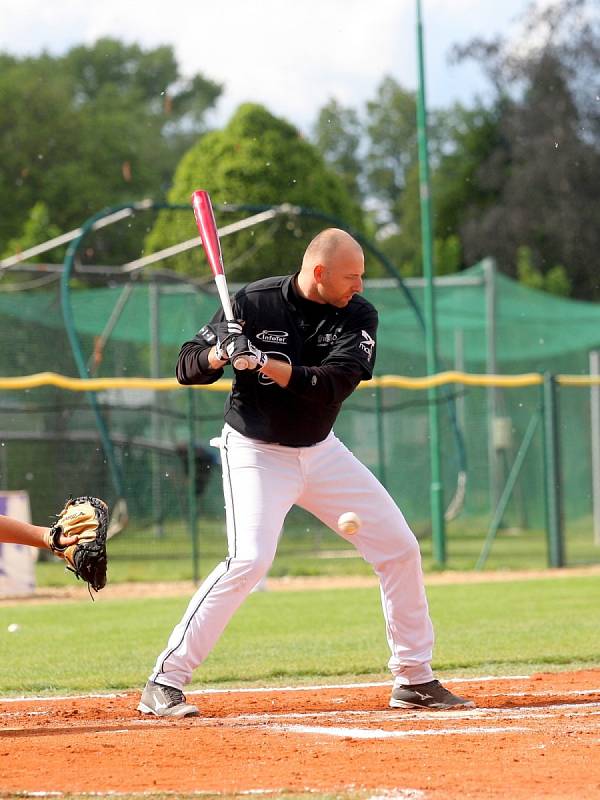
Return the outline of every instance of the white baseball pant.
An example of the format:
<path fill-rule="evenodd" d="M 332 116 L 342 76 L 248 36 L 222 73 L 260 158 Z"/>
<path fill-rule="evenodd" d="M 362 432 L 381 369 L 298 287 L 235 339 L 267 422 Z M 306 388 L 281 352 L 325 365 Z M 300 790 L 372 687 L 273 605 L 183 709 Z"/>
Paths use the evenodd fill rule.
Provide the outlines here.
<path fill-rule="evenodd" d="M 220 442 L 227 527 L 229 557 L 212 571 L 193 596 L 183 617 L 171 634 L 166 648 L 158 657 L 151 680 L 182 689 L 191 679 L 193 670 L 206 658 L 234 613 L 254 587 L 267 573 L 273 561 L 285 517 L 294 504 L 307 510 L 336 532 L 338 515 L 348 511 L 356 511 L 363 523 L 356 535 L 344 536 L 372 566 L 380 581 L 382 604 L 391 656 L 388 664 L 397 684 L 425 683 L 433 678 L 431 667 L 433 632 L 425 593 L 418 542 L 393 499 L 375 477 L 332 432 L 324 441 L 310 447 L 297 448 L 265 443 L 247 438 L 225 424 Z"/>

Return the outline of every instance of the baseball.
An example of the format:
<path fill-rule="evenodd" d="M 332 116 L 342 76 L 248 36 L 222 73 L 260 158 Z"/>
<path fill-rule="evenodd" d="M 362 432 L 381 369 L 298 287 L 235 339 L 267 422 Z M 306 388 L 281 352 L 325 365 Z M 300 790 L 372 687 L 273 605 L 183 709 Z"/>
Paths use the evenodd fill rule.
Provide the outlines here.
<path fill-rule="evenodd" d="M 19 631 L 20 627 L 20 625 L 16 623 L 12 623 L 8 625 L 7 630 L 8 632 L 13 633 Z"/>
<path fill-rule="evenodd" d="M 352 511 L 341 514 L 338 520 L 338 527 L 339 531 L 347 535 L 355 534 L 359 529 L 361 525 L 361 521 L 358 515 Z"/>

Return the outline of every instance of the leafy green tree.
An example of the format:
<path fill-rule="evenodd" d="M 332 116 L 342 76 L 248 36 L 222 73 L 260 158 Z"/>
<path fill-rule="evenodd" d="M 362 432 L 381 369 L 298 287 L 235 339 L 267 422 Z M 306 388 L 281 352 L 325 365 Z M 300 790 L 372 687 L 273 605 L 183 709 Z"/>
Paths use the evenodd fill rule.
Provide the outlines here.
<path fill-rule="evenodd" d="M 463 226 L 472 215 L 476 216 L 495 202 L 498 195 L 496 186 L 488 181 L 482 171 L 482 165 L 487 164 L 493 155 L 504 162 L 502 137 L 499 124 L 501 115 L 498 104 L 489 109 L 479 103 L 474 108 L 468 109 L 458 103 L 439 117 L 438 130 L 443 145 L 432 175 L 433 210 L 435 231 L 438 237 L 460 236 Z"/>
<path fill-rule="evenodd" d="M 434 262 L 437 275 L 446 275 L 458 273 L 462 266 L 462 248 L 459 236 L 455 234 L 452 234 L 446 238 L 440 237 L 436 237 L 434 241 Z"/>
<path fill-rule="evenodd" d="M 313 133 L 313 139 L 317 147 L 326 160 L 341 177 L 351 197 L 358 201 L 363 198 L 364 192 L 362 185 L 362 167 L 360 153 L 361 142 L 363 138 L 363 129 L 356 109 L 342 107 L 336 100 L 332 99 L 319 111 Z"/>
<path fill-rule="evenodd" d="M 528 246 L 545 290 L 588 298 L 600 298 L 600 283 L 597 277 L 597 254 L 600 249 L 600 227 L 597 223 L 597 198 L 600 181 L 600 118 L 594 82 L 600 57 L 600 7 L 592 0 L 560 0 L 545 6 L 533 3 L 524 20 L 522 35 L 515 39 L 475 40 L 454 51 L 457 59 L 475 58 L 487 74 L 495 91 L 491 102 L 468 108 L 460 106 L 428 112 L 436 271 L 441 274 L 453 266 L 463 267 L 491 254 L 506 273 L 517 276 L 518 247 Z M 420 214 L 414 95 L 387 76 L 359 119 L 365 137 L 356 149 L 365 151 L 364 166 L 356 181 L 364 187 L 381 250 L 408 276 L 421 273 Z M 340 124 L 330 128 L 334 142 L 316 140 L 326 155 L 343 148 L 345 132 Z"/>
<path fill-rule="evenodd" d="M 436 117 L 436 126 L 432 138 L 435 146 L 431 161 L 438 168 L 432 170 L 432 195 L 434 246 L 434 264 L 436 275 L 447 274 L 459 271 L 463 267 L 462 248 L 457 221 L 449 217 L 456 210 L 449 197 L 457 185 L 452 181 L 443 181 L 443 168 L 445 156 L 441 156 L 443 141 L 448 153 L 455 153 L 453 140 L 454 130 L 447 121 L 447 116 L 440 113 Z M 421 211 L 420 198 L 419 164 L 415 160 L 405 174 L 404 187 L 399 196 L 397 207 L 398 222 L 396 230 L 381 238 L 381 248 L 399 268 L 404 277 L 414 277 L 422 275 Z M 463 195 L 468 196 L 469 188 L 467 183 Z M 456 159 L 462 163 L 461 158 L 457 154 Z"/>
<path fill-rule="evenodd" d="M 399 193 L 395 214 L 397 222 L 383 228 L 380 232 L 380 244 L 384 252 L 398 267 L 403 277 L 415 277 L 421 275 L 422 271 L 421 260 L 421 231 L 419 189 L 419 164 L 415 160 L 405 174 L 404 181 L 404 187 Z"/>
<path fill-rule="evenodd" d="M 516 264 L 518 281 L 531 288 L 541 290 L 544 288 L 544 277 L 534 264 L 531 248 L 524 246 L 520 246 L 517 251 L 517 257 Z"/>
<path fill-rule="evenodd" d="M 369 238 L 376 240 L 378 248 L 405 274 L 412 274 L 414 267 L 414 248 L 404 233 L 400 207 L 408 173 L 416 158 L 416 128 L 414 95 L 406 91 L 390 77 L 385 77 L 377 89 L 376 96 L 361 110 L 343 107 L 334 100 L 330 100 L 318 113 L 313 129 L 313 141 L 326 161 L 343 180 L 351 195 L 361 201 L 365 210 L 365 223 L 369 231 Z M 369 262 L 369 276 L 386 274 L 380 262 Z"/>
<path fill-rule="evenodd" d="M 458 52 L 458 58 L 474 58 L 484 67 L 496 91 L 495 105 L 499 114 L 499 137 L 495 147 L 481 162 L 475 176 L 478 190 L 496 195 L 490 203 L 472 205 L 460 229 L 467 259 L 474 261 L 485 255 L 493 255 L 503 270 L 514 275 L 517 271 L 517 251 L 522 245 L 531 249 L 533 263 L 543 276 L 552 274 L 552 286 L 566 286 L 556 265 L 563 265 L 574 295 L 585 299 L 600 298 L 596 255 L 600 250 L 600 227 L 597 223 L 598 187 L 600 183 L 600 120 L 596 92 L 591 89 L 600 59 L 600 8 L 591 0 L 561 0 L 545 7 L 531 5 L 520 40 L 472 41 Z"/>
<path fill-rule="evenodd" d="M 478 106 L 471 110 L 457 103 L 451 109 L 434 111 L 430 116 L 429 131 L 432 202 L 432 217 L 434 240 L 434 264 L 436 274 L 449 274 L 469 265 L 463 259 L 462 228 L 472 214 L 494 201 L 497 195 L 493 188 L 478 183 L 477 176 L 483 160 L 494 150 L 499 140 L 498 124 L 495 111 Z M 403 175 L 403 187 L 397 187 L 396 217 L 398 230 L 383 240 L 382 247 L 390 257 L 399 264 L 402 274 L 408 277 L 422 275 L 419 163 L 416 156 Z"/>
<path fill-rule="evenodd" d="M 10 240 L 7 245 L 5 251 L 2 255 L 4 257 L 21 252 L 42 242 L 60 235 L 61 233 L 60 229 L 50 221 L 50 216 L 46 204 L 40 201 L 33 206 L 24 224 L 20 235 Z"/>
<path fill-rule="evenodd" d="M 368 138 L 368 147 L 365 172 L 370 195 L 377 199 L 381 205 L 383 223 L 398 222 L 402 228 L 402 213 L 401 205 L 402 195 L 407 183 L 407 176 L 417 161 L 416 103 L 414 92 L 405 91 L 392 77 L 385 77 L 378 88 L 376 98 L 366 103 L 366 130 Z"/>
<path fill-rule="evenodd" d="M 65 55 L 65 66 L 74 81 L 77 98 L 85 103 L 102 103 L 105 113 L 119 97 L 127 104 L 132 103 L 145 112 L 145 122 L 154 124 L 170 147 L 180 156 L 206 128 L 205 117 L 207 110 L 213 107 L 223 88 L 199 74 L 184 79 L 181 75 L 171 46 L 162 46 L 144 52 L 138 45 L 126 45 L 116 40 L 103 38 L 90 47 L 86 46 L 75 47 Z"/>
<path fill-rule="evenodd" d="M 42 202 L 37 202 L 32 208 L 24 223 L 20 234 L 11 239 L 7 244 L 4 252 L 0 252 L 2 258 L 21 253 L 31 247 L 60 235 L 62 231 L 50 221 L 50 216 L 47 206 Z M 31 274 L 12 271 L 7 272 L 1 271 L 0 277 L 3 281 L 14 283 L 31 281 Z M 52 252 L 56 261 L 64 258 L 66 248 L 63 246 Z"/>
<path fill-rule="evenodd" d="M 222 87 L 198 75 L 182 80 L 171 46 L 147 50 L 111 39 L 101 39 L 91 46 L 76 47 L 58 58 L 45 53 L 36 57 L 17 58 L 0 53 L 0 251 L 5 251 L 8 241 L 21 233 L 23 223 L 38 200 L 46 204 L 52 223 L 62 231 L 69 230 L 103 207 L 149 196 L 161 200 L 181 153 L 205 131 L 204 115 L 217 100 Z M 98 262 L 112 234 L 108 230 L 96 241 L 96 251 L 89 256 Z M 134 246 L 124 238 L 124 250 Z"/>
<path fill-rule="evenodd" d="M 328 161 L 348 183 L 352 182 L 363 188 L 363 201 L 367 201 L 372 210 L 369 216 L 380 248 L 406 277 L 421 275 L 421 246 L 419 169 L 417 150 L 416 109 L 415 93 L 406 90 L 390 77 L 385 77 L 378 87 L 374 98 L 367 103 L 362 115 L 352 109 L 343 109 L 333 100 L 320 111 L 315 127 L 315 143 Z M 462 266 L 462 247 L 459 237 L 460 203 L 475 189 L 469 185 L 469 176 L 479 164 L 477 149 L 488 152 L 479 140 L 477 125 L 481 125 L 482 110 L 470 112 L 459 105 L 449 110 L 434 111 L 429 113 L 429 137 L 430 163 L 433 169 L 435 246 L 440 262 L 438 271 L 452 271 Z"/>
<path fill-rule="evenodd" d="M 545 290 L 553 294 L 563 296 L 569 296 L 571 292 L 571 282 L 568 276 L 567 271 L 563 265 L 555 265 L 548 270 L 545 276 Z"/>
<path fill-rule="evenodd" d="M 191 192 L 200 187 L 210 193 L 218 225 L 223 226 L 250 215 L 248 211 L 234 211 L 239 204 L 258 206 L 287 204 L 314 209 L 338 219 L 340 224 L 362 231 L 362 214 L 359 206 L 348 195 L 341 179 L 325 163 L 316 148 L 304 139 L 290 123 L 273 115 L 260 105 L 246 104 L 240 106 L 225 128 L 205 135 L 185 154 L 177 168 L 168 198 L 171 203 L 189 203 Z M 290 272 L 298 268 L 307 240 L 332 222 L 283 214 L 264 224 L 222 239 L 222 247 L 228 275 L 234 280 L 241 281 Z M 191 208 L 189 213 L 163 211 L 147 239 L 146 250 L 153 252 L 197 235 Z M 176 257 L 169 263 L 179 272 L 197 277 L 204 270 L 198 251 L 194 250 Z M 224 213 L 220 207 L 232 209 L 232 213 Z"/>
<path fill-rule="evenodd" d="M 518 280 L 526 286 L 561 296 L 569 296 L 571 288 L 570 281 L 564 266 L 560 265 L 553 266 L 544 274 L 535 266 L 532 250 L 526 246 L 520 246 L 517 250 L 517 257 L 516 264 Z"/>

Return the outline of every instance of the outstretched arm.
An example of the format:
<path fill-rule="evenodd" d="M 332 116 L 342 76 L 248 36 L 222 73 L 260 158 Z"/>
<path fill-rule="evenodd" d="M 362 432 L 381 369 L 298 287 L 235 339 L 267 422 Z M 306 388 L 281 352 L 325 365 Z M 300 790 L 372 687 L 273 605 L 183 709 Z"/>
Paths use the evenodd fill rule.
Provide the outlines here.
<path fill-rule="evenodd" d="M 49 538 L 50 530 L 48 527 L 38 526 L 28 523 L 23 522 L 7 516 L 0 515 L 0 542 L 20 544 L 45 549 L 50 549 Z M 65 536 L 61 534 L 59 542 L 61 547 L 67 547 L 76 544 L 78 540 L 79 536 Z"/>

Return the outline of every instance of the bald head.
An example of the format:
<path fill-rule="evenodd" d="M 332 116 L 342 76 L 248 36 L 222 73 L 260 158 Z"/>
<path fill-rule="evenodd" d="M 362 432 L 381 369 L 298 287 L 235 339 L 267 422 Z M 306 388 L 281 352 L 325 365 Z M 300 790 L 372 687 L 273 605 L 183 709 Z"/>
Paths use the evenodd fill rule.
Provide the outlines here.
<path fill-rule="evenodd" d="M 362 257 L 362 249 L 356 240 L 344 230 L 336 228 L 329 228 L 320 232 L 309 244 L 304 255 L 302 265 L 302 269 L 311 269 L 315 264 L 320 263 L 328 265 L 341 250 L 353 250 Z"/>
<path fill-rule="evenodd" d="M 361 247 L 355 239 L 346 232 L 337 228 L 330 228 L 322 231 L 309 244 L 304 255 L 300 272 L 298 276 L 298 289 L 303 296 L 317 303 L 328 303 L 337 307 L 345 307 L 355 293 L 362 291 L 362 277 L 364 273 L 364 255 Z"/>

